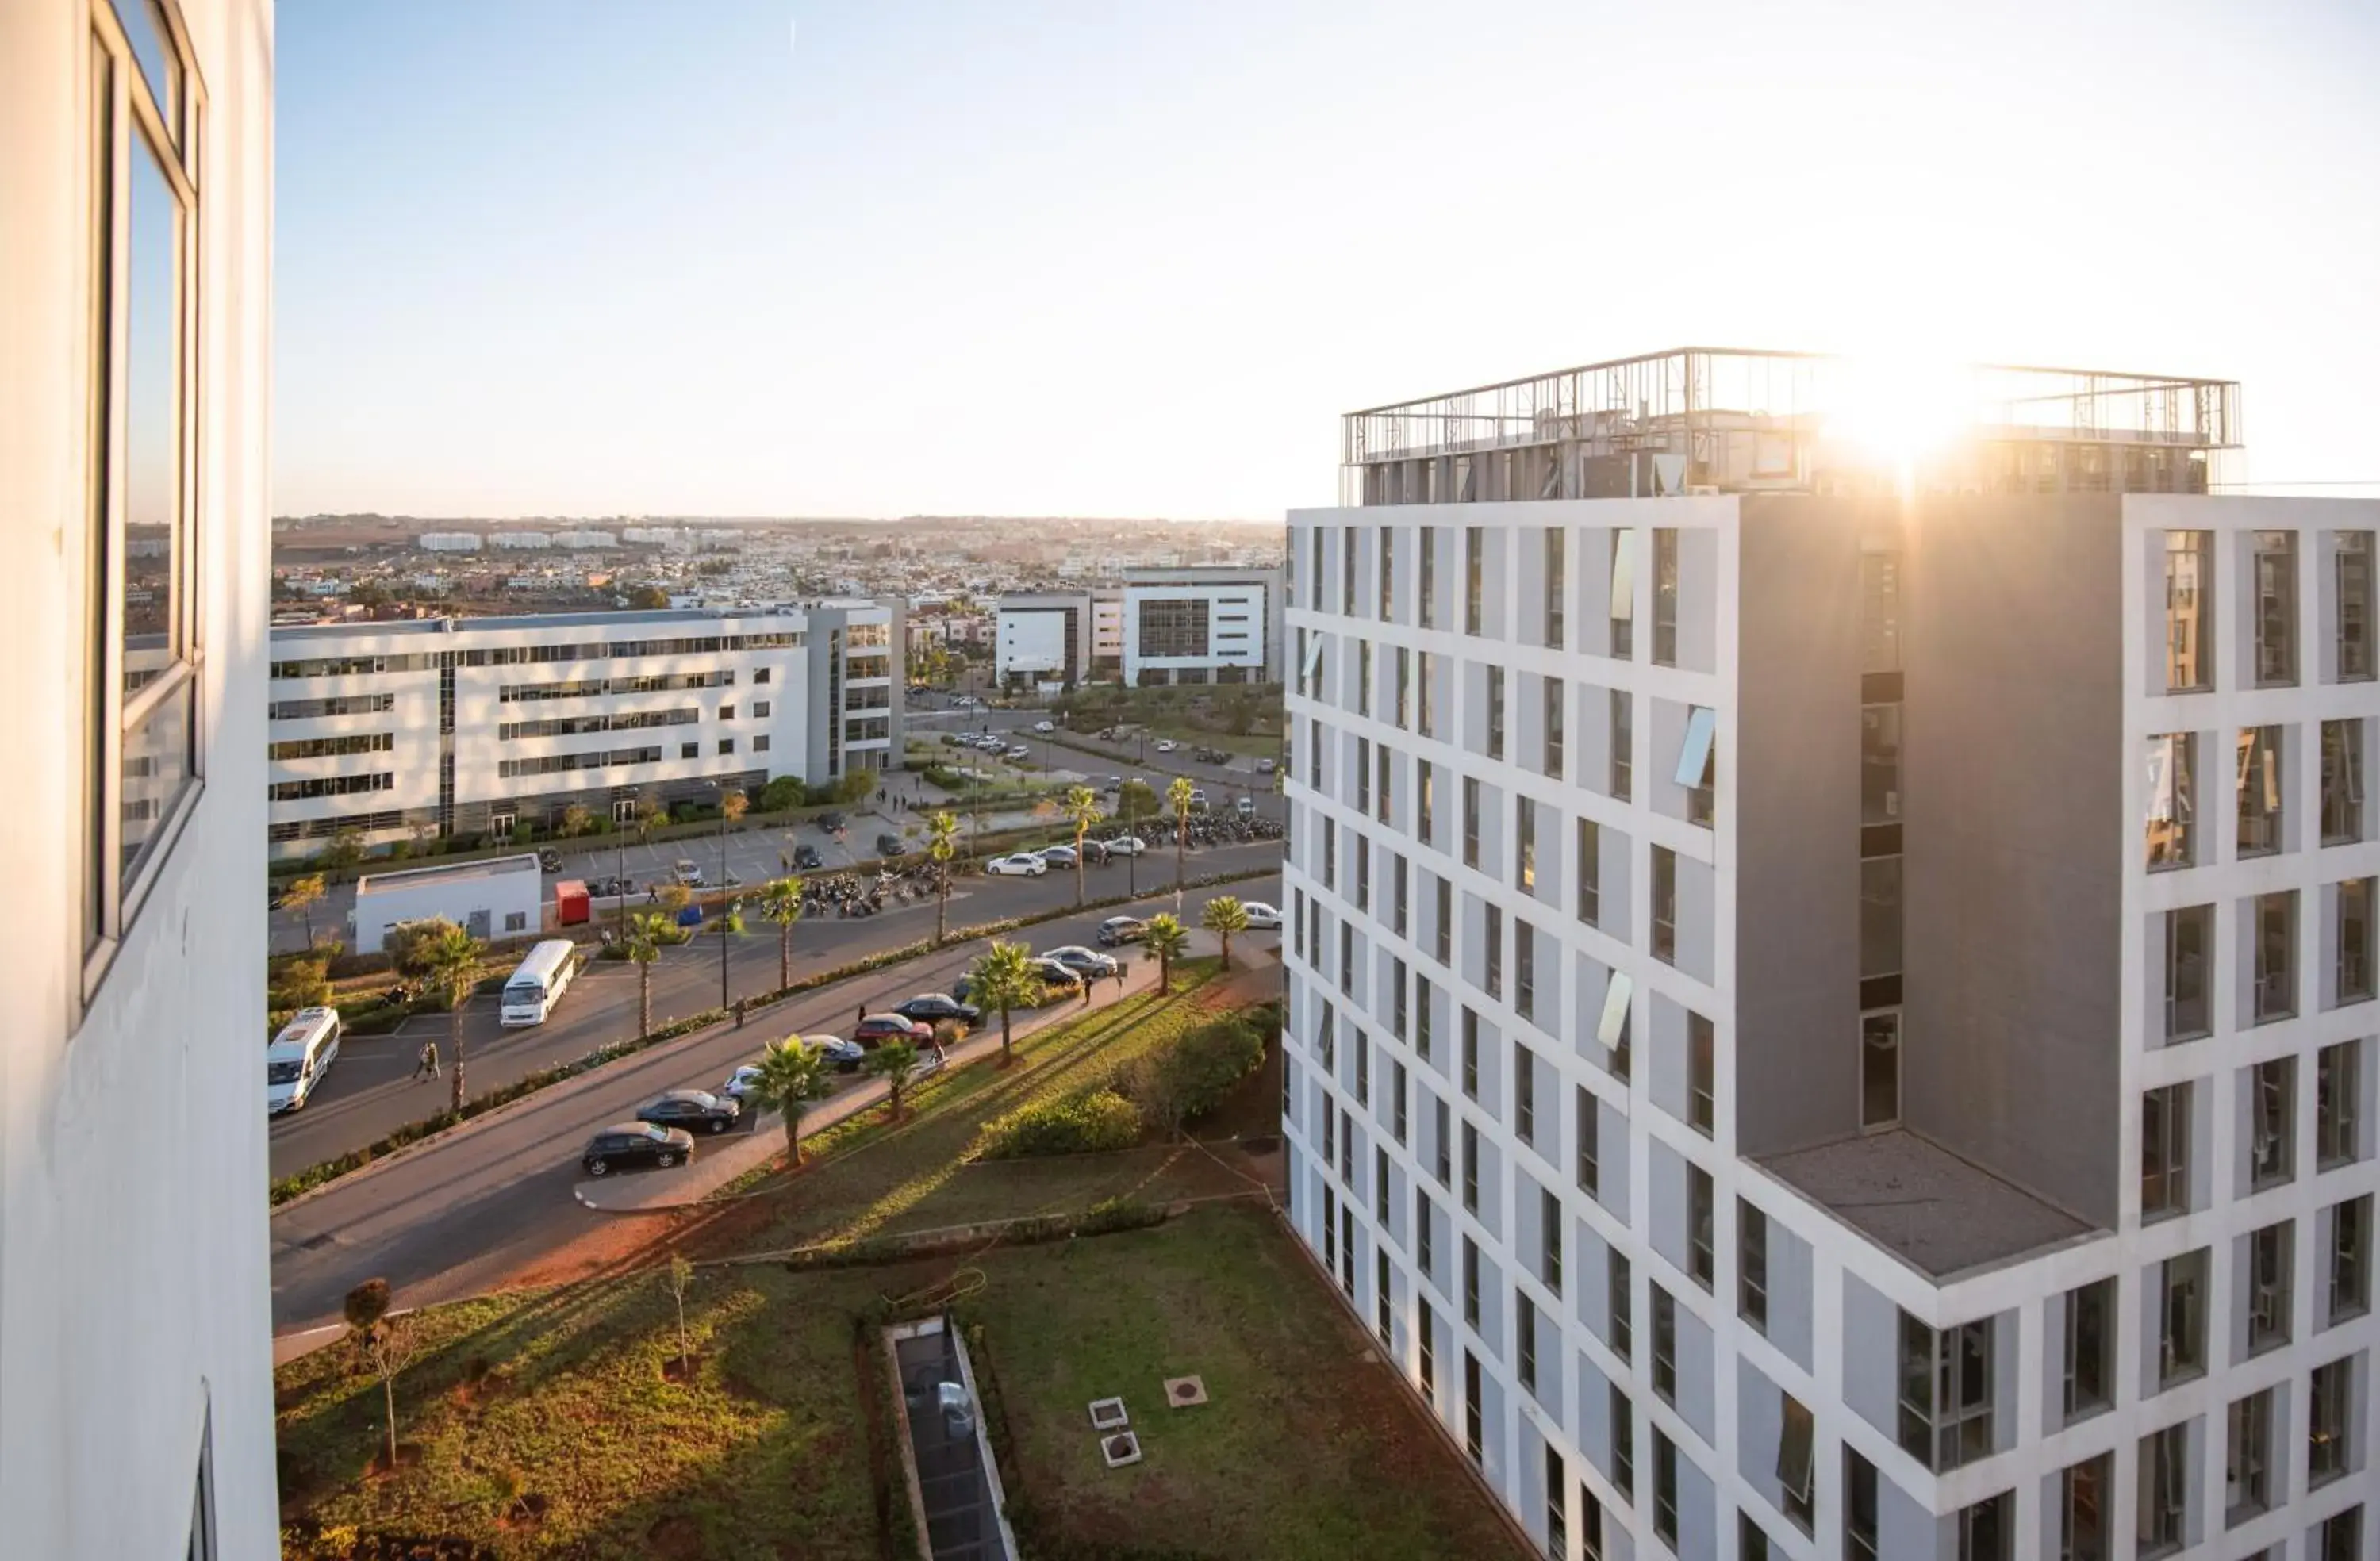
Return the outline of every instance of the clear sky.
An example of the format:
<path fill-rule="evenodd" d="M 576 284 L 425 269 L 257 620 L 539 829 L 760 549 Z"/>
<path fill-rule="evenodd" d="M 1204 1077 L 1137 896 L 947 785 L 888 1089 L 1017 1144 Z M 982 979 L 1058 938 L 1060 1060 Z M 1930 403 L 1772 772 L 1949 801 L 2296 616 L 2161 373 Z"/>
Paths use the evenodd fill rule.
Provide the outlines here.
<path fill-rule="evenodd" d="M 278 19 L 276 510 L 428 514 L 1045 514 L 1262 517 L 1334 499 L 1338 414 L 1354 407 L 1685 343 L 1904 353 L 2232 377 L 2244 381 L 2250 477 L 2264 481 L 2380 478 L 2380 5 L 2337 3 L 941 3 L 938 0 L 283 0 Z"/>

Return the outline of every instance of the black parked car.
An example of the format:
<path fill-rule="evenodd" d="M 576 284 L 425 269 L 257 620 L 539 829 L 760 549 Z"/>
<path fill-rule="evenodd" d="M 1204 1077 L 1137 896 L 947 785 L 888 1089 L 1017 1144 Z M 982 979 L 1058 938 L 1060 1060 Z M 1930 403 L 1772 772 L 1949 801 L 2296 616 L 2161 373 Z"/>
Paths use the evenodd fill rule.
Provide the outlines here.
<path fill-rule="evenodd" d="M 822 854 L 815 845 L 805 843 L 797 846 L 793 853 L 793 865 L 796 870 L 808 871 L 822 869 L 824 865 Z"/>
<path fill-rule="evenodd" d="M 723 1098 L 701 1090 L 671 1091 L 640 1107 L 637 1114 L 639 1120 L 658 1126 L 720 1133 L 736 1125 L 740 1118 L 741 1103 L 732 1098 Z"/>
<path fill-rule="evenodd" d="M 548 874 L 559 873 L 562 869 L 562 860 L 558 852 L 550 848 L 539 851 L 539 857 L 541 872 Z"/>
<path fill-rule="evenodd" d="M 906 854 L 908 848 L 899 835 L 887 832 L 879 834 L 875 841 L 876 850 L 880 857 L 895 858 Z"/>
<path fill-rule="evenodd" d="M 933 1024 L 948 1021 L 973 1026 L 980 1019 L 980 1010 L 977 1006 L 960 1001 L 943 994 L 935 993 L 919 995 L 895 1006 L 892 1010 L 914 1021 Z"/>
<path fill-rule="evenodd" d="M 591 1137 L 582 1156 L 582 1167 L 590 1177 L 602 1177 L 616 1169 L 647 1164 L 664 1168 L 692 1158 L 693 1140 L 683 1129 L 663 1127 L 638 1120 L 610 1126 Z"/>
<path fill-rule="evenodd" d="M 831 832 L 844 829 L 847 824 L 846 817 L 841 811 L 829 811 L 819 816 L 816 821 L 820 828 Z"/>

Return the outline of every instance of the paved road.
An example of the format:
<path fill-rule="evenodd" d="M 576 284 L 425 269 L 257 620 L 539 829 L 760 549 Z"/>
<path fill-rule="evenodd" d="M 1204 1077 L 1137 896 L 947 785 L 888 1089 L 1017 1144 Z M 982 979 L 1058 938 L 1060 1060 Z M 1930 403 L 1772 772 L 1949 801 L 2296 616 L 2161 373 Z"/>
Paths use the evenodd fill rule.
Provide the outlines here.
<path fill-rule="evenodd" d="M 396 1128 L 431 1114 L 444 1103 L 448 1081 L 413 1081 L 419 1051 L 424 1040 L 436 1040 L 445 1065 L 452 1067 L 445 1014 L 410 1017 L 395 1035 L 348 1037 L 336 1064 L 304 1109 L 274 1119 L 270 1129 L 270 1175 L 281 1178 L 375 1142 Z M 476 1095 L 635 1035 L 638 979 L 632 963 L 589 961 L 546 1025 L 504 1031 L 496 1022 L 496 998 L 474 998 L 463 1011 L 470 1091 Z M 935 902 L 926 899 L 861 919 L 808 918 L 794 928 L 795 978 L 932 935 Z M 1039 878 L 970 877 L 955 881 L 948 908 L 952 926 L 1062 908 L 1075 901 L 1074 875 L 1056 869 Z M 717 940 L 699 938 L 665 952 L 652 968 L 652 1011 L 657 1023 L 722 1003 Z M 779 985 L 779 939 L 775 926 L 754 918 L 747 935 L 729 940 L 729 997 L 771 991 Z M 1169 853 L 1084 870 L 1087 897 L 1097 899 L 1172 880 L 1173 864 Z M 1278 841 L 1193 850 L 1184 861 L 1189 877 L 1255 869 L 1279 862 Z M 889 973 L 859 978 L 842 997 L 846 1028 L 861 1000 L 880 1007 L 924 989 Z M 1027 928 L 1037 949 L 1071 940 Z"/>
<path fill-rule="evenodd" d="M 347 1289 L 373 1276 L 388 1277 L 404 1304 L 429 1304 L 479 1292 L 589 1232 L 609 1216 L 578 1206 L 572 1195 L 585 1139 L 666 1088 L 716 1085 L 768 1039 L 845 1024 L 854 1008 L 850 984 L 840 983 L 782 1004 L 742 1033 L 728 1025 L 678 1039 L 572 1080 L 281 1210 L 271 1219 L 275 1331 L 284 1333 L 332 1321 Z M 954 946 L 883 974 L 888 986 L 910 992 L 946 986 L 981 950 L 978 944 Z M 1037 947 L 1087 940 L 1101 912 L 1038 928 Z M 1278 878 L 1232 887 L 1255 899 L 1278 898 Z M 1213 892 L 1185 896 L 1191 917 Z M 1144 909 L 1168 908 L 1165 897 L 1156 897 Z"/>

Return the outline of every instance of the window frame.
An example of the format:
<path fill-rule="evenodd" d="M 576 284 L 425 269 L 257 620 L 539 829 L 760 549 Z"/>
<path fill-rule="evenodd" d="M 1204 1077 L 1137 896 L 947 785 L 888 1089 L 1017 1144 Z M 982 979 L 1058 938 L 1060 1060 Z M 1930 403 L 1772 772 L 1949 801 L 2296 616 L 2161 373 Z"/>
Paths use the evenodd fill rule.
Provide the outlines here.
<path fill-rule="evenodd" d="M 85 679 L 78 693 L 75 746 L 83 764 L 82 890 L 77 916 L 82 962 L 81 1000 L 90 1004 L 152 892 L 205 789 L 212 712 L 207 701 L 206 531 L 200 513 L 200 309 L 203 223 L 198 162 L 209 98 L 186 24 L 174 0 L 150 4 L 169 81 L 163 104 L 113 5 L 90 6 L 90 81 L 95 99 L 91 121 L 89 370 L 84 394 L 86 434 L 81 658 Z M 166 669 L 128 696 L 125 692 L 125 575 L 129 538 L 126 502 L 130 454 L 132 208 L 135 163 L 145 145 L 173 206 L 170 572 L 172 609 Z M 183 701 L 185 780 L 128 863 L 123 853 L 127 740 L 175 701 Z"/>

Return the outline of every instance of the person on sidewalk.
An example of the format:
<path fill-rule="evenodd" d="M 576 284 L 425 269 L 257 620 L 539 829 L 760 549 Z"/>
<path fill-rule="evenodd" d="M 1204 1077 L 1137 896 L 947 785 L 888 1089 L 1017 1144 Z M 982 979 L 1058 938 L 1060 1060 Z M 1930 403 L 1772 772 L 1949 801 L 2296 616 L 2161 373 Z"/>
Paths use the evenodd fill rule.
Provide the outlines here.
<path fill-rule="evenodd" d="M 425 1042 L 418 1056 L 417 1067 L 413 1076 L 414 1081 L 434 1080 L 442 1076 L 439 1054 L 434 1039 Z"/>
<path fill-rule="evenodd" d="M 1113 978 L 1121 995 L 1127 984 L 1127 962 L 1120 957 L 1117 961 Z"/>

